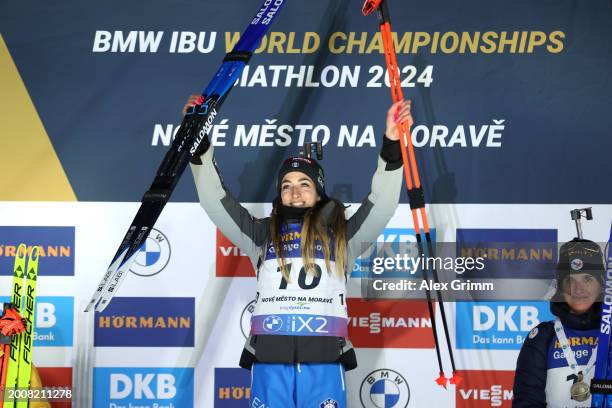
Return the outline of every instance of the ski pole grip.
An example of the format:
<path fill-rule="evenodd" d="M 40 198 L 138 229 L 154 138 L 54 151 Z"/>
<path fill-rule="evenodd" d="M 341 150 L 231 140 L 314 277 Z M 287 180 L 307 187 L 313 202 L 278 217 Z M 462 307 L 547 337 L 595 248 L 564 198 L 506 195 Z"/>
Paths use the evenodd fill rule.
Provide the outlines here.
<path fill-rule="evenodd" d="M 233 51 L 226 54 L 223 61 L 225 62 L 228 61 L 237 61 L 247 63 L 250 59 L 252 55 L 252 52 L 246 51 Z"/>
<path fill-rule="evenodd" d="M 408 190 L 408 194 L 409 202 L 411 209 L 415 209 L 424 208 L 425 206 L 425 200 L 422 186 L 418 188 L 415 188 Z"/>

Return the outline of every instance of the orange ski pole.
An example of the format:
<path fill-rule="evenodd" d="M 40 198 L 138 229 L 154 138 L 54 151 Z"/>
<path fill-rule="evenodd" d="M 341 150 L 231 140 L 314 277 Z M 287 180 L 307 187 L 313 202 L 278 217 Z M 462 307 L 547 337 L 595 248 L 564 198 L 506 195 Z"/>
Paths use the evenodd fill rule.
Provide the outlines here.
<path fill-rule="evenodd" d="M 407 123 L 405 121 L 399 124 L 401 150 L 408 193 L 419 253 L 423 255 L 423 246 L 419 216 L 422 222 L 428 253 L 433 256 L 434 250 L 425 208 L 425 199 L 419 175 L 414 148 Z M 383 42 L 393 103 L 403 100 L 403 95 L 392 35 L 388 10 L 385 0 L 366 0 L 362 10 L 363 14 L 367 15 L 376 10 Z M 441 315 L 444 332 L 451 363 L 453 375 L 450 379 L 451 384 L 459 384 L 461 380 L 456 371 L 444 305 L 440 290 L 436 290 L 437 299 Z M 446 388 L 448 380 L 445 376 L 442 364 L 434 312 L 430 292 L 426 290 L 429 313 L 432 321 L 432 329 L 440 373 L 436 381 L 440 385 Z M 439 281 L 436 269 L 433 266 L 432 271 L 434 282 L 438 283 Z M 427 275 L 427 268 L 423 269 L 425 279 Z"/>

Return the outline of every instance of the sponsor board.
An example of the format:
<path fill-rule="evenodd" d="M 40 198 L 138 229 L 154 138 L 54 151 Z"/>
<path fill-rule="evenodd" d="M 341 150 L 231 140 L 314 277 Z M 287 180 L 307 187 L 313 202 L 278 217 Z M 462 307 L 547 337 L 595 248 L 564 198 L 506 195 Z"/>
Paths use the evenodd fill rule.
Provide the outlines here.
<path fill-rule="evenodd" d="M 214 408 L 248 408 L 249 406 L 251 378 L 250 371 L 240 368 L 215 368 L 214 371 L 215 378 L 214 383 Z"/>
<path fill-rule="evenodd" d="M 245 254 L 217 229 L 216 236 L 216 277 L 255 277 L 255 272 L 252 264 L 249 258 Z"/>
<path fill-rule="evenodd" d="M 94 346 L 101 347 L 194 347 L 195 298 L 174 298 L 120 297 L 114 299 L 102 313 L 95 312 Z"/>
<path fill-rule="evenodd" d="M 131 266 L 130 271 L 135 274 L 141 276 L 154 276 L 161 272 L 167 265 L 171 256 L 171 248 L 169 240 L 160 230 L 153 228 L 150 233 Z"/>
<path fill-rule="evenodd" d="M 33 344 L 36 347 L 46 346 L 63 347 L 68 347 L 73 346 L 74 303 L 74 297 L 37 296 L 36 305 Z M 10 302 L 10 297 L 0 297 L 0 302 Z"/>
<path fill-rule="evenodd" d="M 484 257 L 485 267 L 482 271 L 472 270 L 465 271 L 464 278 L 531 279 L 553 279 L 557 258 L 557 229 L 457 229 L 456 236 L 456 250 L 457 256 L 468 257 Z"/>
<path fill-rule="evenodd" d="M 152 367 L 134 368 L 113 368 L 106 367 L 102 368 L 94 368 L 93 408 L 126 408 L 130 407 L 149 408 L 176 408 L 193 407 L 194 399 L 194 389 L 193 368 L 156 368 Z"/>
<path fill-rule="evenodd" d="M 68 399 L 72 399 L 73 401 L 61 400 L 57 400 L 49 399 L 52 408 L 69 408 L 73 406 L 72 402 L 73 402 L 75 397 L 72 385 L 72 367 L 41 367 L 37 366 L 37 369 L 40 376 L 43 387 L 48 388 L 55 388 L 70 389 L 71 397 L 68 397 L 68 393 L 64 394 Z"/>
<path fill-rule="evenodd" d="M 434 348 L 434 343 L 431 327 L 431 322 L 426 301 L 368 301 L 358 298 L 347 298 L 349 318 L 348 330 L 351 341 L 355 347 L 370 348 Z"/>
<path fill-rule="evenodd" d="M 15 256 L 19 243 L 27 243 L 29 252 L 32 246 L 39 246 L 39 276 L 74 276 L 75 227 L 53 226 L 0 226 L 0 275 L 12 276 Z"/>
<path fill-rule="evenodd" d="M 461 349 L 486 349 L 519 350 L 530 330 L 542 321 L 554 320 L 553 316 L 549 309 L 549 301 L 531 301 L 527 302 L 456 302 L 456 348 Z"/>
<path fill-rule="evenodd" d="M 462 382 L 456 388 L 456 408 L 477 408 L 500 407 L 511 407 L 513 394 L 514 371 L 493 371 L 471 370 L 458 370 L 458 374 L 462 377 Z"/>
<path fill-rule="evenodd" d="M 385 228 L 383 232 L 372 245 L 364 242 L 362 250 L 364 251 L 356 261 L 350 277 L 358 278 L 371 276 L 373 262 L 375 257 L 387 257 L 392 258 L 397 254 L 407 254 L 408 256 L 415 257 L 419 256 L 414 245 L 410 245 L 417 242 L 416 237 L 415 230 L 408 228 Z M 386 271 L 376 276 L 380 278 L 387 277 L 414 277 L 415 271 Z M 433 242 L 435 243 L 435 228 L 430 231 Z"/>
<path fill-rule="evenodd" d="M 408 384 L 404 377 L 398 372 L 390 369 L 383 368 L 374 371 L 367 375 L 363 380 L 360 387 L 360 401 L 363 408 L 406 408 L 410 400 L 410 389 Z"/>

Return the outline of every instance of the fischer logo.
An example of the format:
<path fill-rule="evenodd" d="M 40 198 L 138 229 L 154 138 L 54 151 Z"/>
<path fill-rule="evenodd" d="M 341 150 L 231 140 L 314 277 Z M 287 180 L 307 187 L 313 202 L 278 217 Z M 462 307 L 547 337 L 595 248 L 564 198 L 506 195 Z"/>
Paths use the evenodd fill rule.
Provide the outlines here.
<path fill-rule="evenodd" d="M 208 115 L 206 122 L 204 126 L 200 131 L 193 145 L 190 149 L 190 154 L 194 155 L 203 139 L 207 136 L 213 126 L 213 122 L 217 114 L 216 108 L 212 108 L 212 109 Z"/>
<path fill-rule="evenodd" d="M 512 406 L 514 373 L 513 371 L 490 371 L 466 370 L 457 372 L 464 380 L 456 389 L 456 405 L 459 408 L 466 407 L 486 408 L 491 407 L 500 407 L 504 406 L 508 407 Z"/>
<path fill-rule="evenodd" d="M 250 24 L 258 24 L 261 19 L 261 23 L 265 25 L 269 25 L 282 4 L 283 4 L 284 0 L 266 0 L 262 6 L 260 10 Z M 274 4 L 268 10 L 268 8 L 273 2 Z"/>

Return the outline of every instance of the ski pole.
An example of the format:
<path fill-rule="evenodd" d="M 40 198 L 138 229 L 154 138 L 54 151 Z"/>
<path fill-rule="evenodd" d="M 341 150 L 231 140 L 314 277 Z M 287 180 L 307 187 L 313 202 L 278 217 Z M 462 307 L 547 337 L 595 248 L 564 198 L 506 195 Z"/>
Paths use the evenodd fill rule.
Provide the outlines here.
<path fill-rule="evenodd" d="M 425 202 L 423 190 L 419 176 L 415 153 L 408 126 L 405 121 L 399 124 L 401 149 L 408 194 L 419 253 L 423 255 L 423 245 L 419 217 L 419 213 L 421 219 L 429 256 L 433 256 L 434 252 L 429 226 L 425 209 Z M 385 53 L 385 57 L 389 76 L 390 87 L 393 103 L 403 100 L 403 94 L 392 36 L 388 9 L 385 0 L 366 0 L 362 9 L 365 16 L 376 10 Z M 435 290 L 442 320 L 443 328 L 452 368 L 453 375 L 450 379 L 450 383 L 456 385 L 460 383 L 461 379 L 456 370 L 443 300 L 440 290 Z M 439 369 L 439 376 L 435 382 L 446 388 L 448 379 L 445 377 L 440 354 L 440 348 L 430 292 L 426 289 L 426 294 L 431 321 Z M 436 269 L 433 266 L 432 271 L 434 282 L 438 283 L 439 281 Z M 424 279 L 428 279 L 427 268 L 423 268 Z"/>

